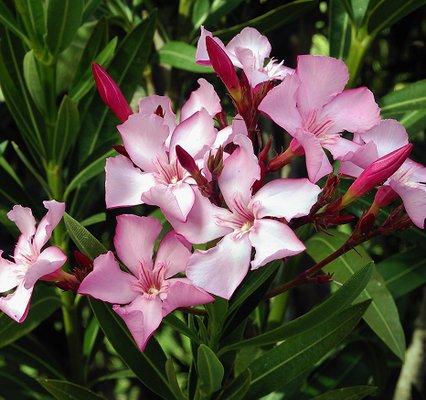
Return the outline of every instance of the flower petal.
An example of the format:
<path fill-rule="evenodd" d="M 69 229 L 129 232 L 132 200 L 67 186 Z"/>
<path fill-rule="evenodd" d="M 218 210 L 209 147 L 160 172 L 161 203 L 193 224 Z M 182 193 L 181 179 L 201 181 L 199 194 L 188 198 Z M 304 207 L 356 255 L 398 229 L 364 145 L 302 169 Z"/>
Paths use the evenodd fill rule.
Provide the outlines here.
<path fill-rule="evenodd" d="M 224 147 L 233 141 L 236 135 L 241 134 L 245 136 L 249 136 L 245 122 L 240 115 L 236 115 L 233 120 L 231 125 L 229 125 L 217 132 L 216 138 L 214 143 L 212 147 L 215 148 L 219 148 L 220 146 Z"/>
<path fill-rule="evenodd" d="M 252 186 L 254 182 L 260 178 L 260 168 L 257 157 L 254 155 L 252 143 L 250 139 L 243 135 L 236 135 L 233 142 L 238 146 L 228 158 L 224 162 L 224 166 L 222 172 L 219 177 L 218 181 L 221 192 L 227 205 L 232 209 L 234 204 L 234 199 L 238 193 L 242 201 L 247 205 L 251 197 Z"/>
<path fill-rule="evenodd" d="M 53 200 L 51 201 L 44 201 L 43 203 L 46 209 L 48 210 L 46 214 L 39 223 L 36 230 L 35 235 L 33 239 L 33 245 L 38 253 L 44 245 L 50 238 L 54 229 L 60 222 L 65 212 L 65 203 L 59 202 Z"/>
<path fill-rule="evenodd" d="M 16 322 L 21 323 L 26 319 L 28 313 L 33 287 L 26 289 L 24 286 L 23 282 L 19 284 L 14 292 L 4 297 L 0 297 L 0 310 L 2 311 L 11 318 L 15 320 Z"/>
<path fill-rule="evenodd" d="M 322 107 L 338 94 L 342 92 L 349 78 L 348 70 L 344 62 L 334 58 L 324 56 L 304 55 L 298 56 L 296 73 L 301 81 L 297 96 L 298 98 L 297 102 L 301 111 L 304 116 L 308 116 L 309 113 Z"/>
<path fill-rule="evenodd" d="M 197 64 L 207 66 L 211 66 L 211 64 L 206 45 L 206 37 L 212 37 L 225 51 L 225 47 L 223 43 L 219 38 L 213 37 L 212 33 L 206 29 L 202 25 L 200 29 L 201 30 L 199 39 L 198 39 L 196 52 L 195 56 L 195 60 Z"/>
<path fill-rule="evenodd" d="M 30 265 L 25 275 L 24 282 L 25 288 L 28 289 L 34 286 L 36 282 L 44 276 L 55 272 L 59 269 L 66 263 L 67 257 L 62 250 L 56 247 L 52 246 L 42 251 L 35 262 Z"/>
<path fill-rule="evenodd" d="M 88 274 L 83 280 L 78 289 L 78 294 L 88 295 L 100 300 L 115 304 L 125 304 L 129 303 L 135 299 L 137 295 L 136 291 L 132 290 L 132 285 L 137 284 L 137 279 L 132 275 L 121 270 L 112 252 L 110 250 L 108 253 L 98 256 L 94 261 L 93 271 Z"/>
<path fill-rule="evenodd" d="M 191 244 L 181 235 L 174 231 L 170 231 L 165 235 L 160 244 L 156 257 L 155 266 L 158 266 L 162 264 L 166 266 L 166 270 L 165 279 L 170 278 L 178 273 L 182 273 L 186 271 L 188 261 L 191 254 Z"/>
<path fill-rule="evenodd" d="M 154 160 L 160 159 L 167 163 L 165 152 L 165 142 L 169 134 L 169 130 L 162 117 L 153 114 L 148 116 L 137 113 L 132 115 L 122 124 L 117 126 L 123 141 L 126 150 L 133 162 L 144 171 L 151 172 L 156 170 L 153 164 Z"/>
<path fill-rule="evenodd" d="M 171 99 L 166 96 L 155 95 L 151 95 L 142 98 L 139 102 L 139 114 L 148 116 L 154 114 L 160 105 L 163 112 L 163 118 L 164 122 L 168 127 L 171 133 L 176 126 L 176 116 L 172 109 Z"/>
<path fill-rule="evenodd" d="M 187 275 L 195 285 L 205 290 L 210 293 L 224 298 L 229 299 L 248 272 L 251 255 L 251 245 L 247 234 L 237 240 L 232 234 L 228 234 L 214 247 L 204 251 L 197 251 L 191 256 L 188 264 Z"/>
<path fill-rule="evenodd" d="M 286 130 L 290 135 L 294 135 L 297 129 L 302 126 L 302 120 L 297 107 L 296 97 L 300 82 L 296 74 L 295 74 L 285 76 L 281 83 L 270 90 L 260 104 L 258 109 L 265 114 L 277 124 Z"/>
<path fill-rule="evenodd" d="M 2 257 L 3 251 L 0 250 L 0 293 L 8 291 L 18 286 L 21 281 L 18 277 L 18 275 L 15 271 L 16 264 Z"/>
<path fill-rule="evenodd" d="M 138 296 L 132 303 L 126 306 L 113 306 L 113 310 L 124 320 L 137 345 L 142 352 L 144 350 L 148 341 L 160 324 L 162 320 L 162 301 L 157 297 L 154 299 L 148 299 L 141 296 Z"/>
<path fill-rule="evenodd" d="M 161 231 L 162 227 L 161 223 L 156 219 L 152 217 L 142 217 L 128 214 L 118 215 L 114 240 L 114 244 L 118 257 L 131 272 L 137 277 L 142 266 L 146 268 L 152 268 L 152 261 L 154 245 L 156 239 Z"/>
<path fill-rule="evenodd" d="M 181 121 L 183 121 L 191 116 L 198 111 L 205 109 L 211 117 L 214 117 L 217 113 L 221 112 L 222 108 L 220 103 L 220 99 L 215 90 L 213 86 L 209 82 L 202 78 L 198 79 L 199 88 L 191 93 L 190 97 L 183 106 L 181 110 Z"/>
<path fill-rule="evenodd" d="M 318 196 L 321 191 L 320 187 L 312 183 L 307 179 L 275 179 L 264 186 L 258 191 L 252 199 L 252 203 L 256 209 L 256 218 L 263 218 L 267 216 L 273 217 L 284 218 L 289 221 L 293 218 L 308 215 L 312 206 L 316 203 Z"/>
<path fill-rule="evenodd" d="M 324 107 L 319 118 L 321 120 L 332 120 L 333 124 L 328 131 L 329 134 L 335 133 L 339 133 L 345 130 L 358 133 L 363 132 L 370 129 L 380 121 L 380 110 L 371 91 L 366 88 L 357 88 L 344 91 L 336 96 L 332 101 Z"/>
<path fill-rule="evenodd" d="M 189 279 L 179 278 L 169 279 L 168 281 L 170 285 L 168 289 L 167 298 L 163 302 L 163 317 L 180 307 L 188 307 L 206 304 L 214 301 L 214 298 L 209 294 L 203 290 L 194 286 Z"/>
<path fill-rule="evenodd" d="M 250 231 L 249 235 L 251 243 L 256 249 L 255 259 L 251 262 L 251 268 L 256 269 L 272 261 L 297 254 L 305 250 L 305 247 L 288 225 L 279 222 L 275 220 L 265 219 L 256 220 Z"/>
<path fill-rule="evenodd" d="M 118 155 L 119 156 L 107 158 L 105 169 L 106 174 L 105 183 L 105 199 L 107 208 L 122 207 L 132 206 L 142 204 L 141 196 L 145 192 L 151 189 L 156 183 L 153 173 L 145 173 L 135 166 L 126 156 Z"/>
<path fill-rule="evenodd" d="M 23 207 L 20 205 L 15 205 L 12 209 L 7 215 L 9 219 L 14 222 L 20 231 L 22 235 L 28 239 L 32 237 L 35 233 L 35 229 L 36 221 L 32 213 L 31 209 L 27 207 Z"/>
<path fill-rule="evenodd" d="M 323 145 L 323 147 L 330 151 L 332 155 L 335 160 L 341 160 L 345 159 L 350 155 L 357 151 L 360 147 L 360 145 L 354 142 L 344 138 L 339 137 L 329 143 Z"/>
<path fill-rule="evenodd" d="M 179 233 L 192 243 L 197 244 L 205 243 L 227 234 L 232 231 L 232 229 L 218 225 L 217 222 L 218 217 L 225 219 L 231 214 L 228 210 L 218 207 L 211 203 L 208 198 L 202 196 L 196 187 L 194 191 L 195 198 L 193 206 L 185 222 L 167 214 L 167 218 L 173 227 L 175 231 Z"/>

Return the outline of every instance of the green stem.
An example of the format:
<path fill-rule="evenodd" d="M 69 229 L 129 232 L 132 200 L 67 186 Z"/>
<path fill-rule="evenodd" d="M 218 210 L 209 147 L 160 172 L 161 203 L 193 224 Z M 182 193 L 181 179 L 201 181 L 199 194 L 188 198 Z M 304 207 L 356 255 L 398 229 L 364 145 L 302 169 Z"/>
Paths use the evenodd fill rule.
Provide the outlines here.
<path fill-rule="evenodd" d="M 350 76 L 348 84 L 349 87 L 353 87 L 356 83 L 362 66 L 363 65 L 366 53 L 370 46 L 372 42 L 373 38 L 369 35 L 363 32 L 364 31 L 359 31 L 354 28 L 353 27 L 351 37 L 351 43 L 346 61 Z"/>

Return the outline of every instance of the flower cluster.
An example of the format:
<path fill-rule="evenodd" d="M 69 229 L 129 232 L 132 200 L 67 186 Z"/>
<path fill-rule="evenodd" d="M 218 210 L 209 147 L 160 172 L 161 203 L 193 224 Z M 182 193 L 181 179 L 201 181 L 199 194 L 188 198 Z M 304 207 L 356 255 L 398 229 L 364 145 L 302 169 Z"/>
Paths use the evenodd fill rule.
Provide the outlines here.
<path fill-rule="evenodd" d="M 154 218 L 126 214 L 118 216 L 114 244 L 116 257 L 111 251 L 96 258 L 91 271 L 83 277 L 78 292 L 113 304 L 114 311 L 123 318 L 141 350 L 165 316 L 177 308 L 206 304 L 214 300 L 212 294 L 229 300 L 248 273 L 273 261 L 301 253 L 306 248 L 293 229 L 309 222 L 328 226 L 353 220 L 341 212 L 352 202 L 378 186 L 374 201 L 367 213 L 373 221 L 379 209 L 401 198 L 406 211 L 414 224 L 423 229 L 426 215 L 426 168 L 408 158 L 412 147 L 405 130 L 397 121 L 380 119 L 380 110 L 368 88 L 345 89 L 349 77 L 346 65 L 341 61 L 330 57 L 306 55 L 299 57 L 294 70 L 270 57 L 271 47 L 268 39 L 252 28 L 245 28 L 226 45 L 202 27 L 196 55 L 197 63 L 212 66 L 231 96 L 235 110 L 229 122 L 218 95 L 210 82 L 198 79 L 198 86 L 176 116 L 168 97 L 155 95 L 140 99 L 138 112 L 133 112 L 117 85 L 101 66 L 94 64 L 93 71 L 100 97 L 122 122 L 117 128 L 123 143 L 116 147 L 117 155 L 106 160 L 106 208 L 126 207 L 143 204 L 159 207 L 172 228 L 161 240 L 158 250 L 153 251 L 163 226 Z M 59 249 L 51 247 L 39 253 L 63 213 L 63 204 L 47 202 L 48 213 L 35 233 L 33 216 L 28 209 L 16 208 L 8 215 L 23 232 L 15 251 L 14 263 L 1 258 L 0 278 L 2 293 L 16 287 L 15 293 L 1 299 L 0 308 L 20 322 L 24 318 L 32 288 L 37 279 L 54 279 L 66 259 Z M 263 115 L 278 124 L 290 138 L 288 149 L 271 156 L 271 140 L 265 141 L 258 120 Z M 306 159 L 306 177 L 281 179 L 276 172 L 298 156 Z M 336 189 L 341 175 L 356 179 L 343 196 Z M 338 170 L 334 175 L 331 160 L 338 160 Z M 19 312 L 13 309 L 15 303 L 21 302 Z"/>

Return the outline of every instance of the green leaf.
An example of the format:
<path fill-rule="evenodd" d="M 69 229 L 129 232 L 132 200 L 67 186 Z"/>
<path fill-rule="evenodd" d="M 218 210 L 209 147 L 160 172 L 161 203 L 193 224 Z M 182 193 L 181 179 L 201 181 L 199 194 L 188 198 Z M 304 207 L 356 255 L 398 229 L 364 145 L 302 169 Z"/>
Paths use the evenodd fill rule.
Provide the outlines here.
<path fill-rule="evenodd" d="M 404 88 L 390 93 L 383 97 L 380 102 L 381 112 L 384 117 L 395 117 L 397 114 L 409 111 L 420 110 L 424 112 L 426 105 L 426 79 L 413 83 L 407 84 Z"/>
<path fill-rule="evenodd" d="M 279 327 L 258 335 L 252 338 L 229 344 L 220 350 L 219 354 L 223 354 L 229 351 L 238 349 L 247 346 L 261 346 L 276 343 L 301 333 L 306 330 L 311 328 L 316 325 L 319 321 L 323 321 L 340 312 L 357 298 L 367 285 L 372 275 L 373 268 L 373 264 L 369 263 L 358 271 L 339 289 L 327 299 L 307 313 Z"/>
<path fill-rule="evenodd" d="M 425 0 L 370 0 L 364 24 L 369 32 L 374 35 L 389 27 L 398 21 L 418 8 L 425 4 Z"/>
<path fill-rule="evenodd" d="M 191 339 L 192 342 L 200 344 L 200 340 L 197 336 L 194 331 L 193 331 L 180 319 L 174 314 L 169 314 L 164 318 L 163 322 L 170 326 L 175 330 L 186 336 Z"/>
<path fill-rule="evenodd" d="M 28 36 L 31 42 L 32 48 L 38 52 L 41 52 L 43 47 L 43 39 L 45 32 L 46 27 L 45 22 L 44 3 L 39 0 L 15 0 L 15 5 L 18 12 L 19 13 L 25 27 Z"/>
<path fill-rule="evenodd" d="M 184 400 L 185 400 L 185 396 L 183 394 L 181 390 L 177 379 L 175 370 L 172 359 L 168 359 L 166 362 L 165 367 L 166 372 L 169 383 L 171 388 L 177 399 Z"/>
<path fill-rule="evenodd" d="M 42 285 L 37 285 L 30 307 L 28 315 L 24 322 L 20 324 L 17 323 L 5 314 L 0 314 L 0 348 L 6 346 L 20 338 L 26 335 L 30 332 L 46 319 L 55 311 L 60 307 L 61 303 L 53 288 Z"/>
<path fill-rule="evenodd" d="M 63 380 L 57 380 L 41 378 L 37 380 L 55 399 L 60 400 L 104 400 L 104 398 L 89 390 L 81 386 L 71 382 Z"/>
<path fill-rule="evenodd" d="M 41 72 L 34 54 L 33 50 L 26 53 L 23 63 L 23 72 L 27 88 L 34 102 L 38 109 L 42 114 L 46 114 L 47 107 L 45 93 L 41 77 Z"/>
<path fill-rule="evenodd" d="M 98 213 L 91 216 L 82 221 L 81 220 L 81 225 L 85 227 L 93 225 L 101 222 L 105 222 L 106 220 L 106 213 L 102 212 L 100 213 Z"/>
<path fill-rule="evenodd" d="M 29 46 L 29 41 L 27 37 L 22 31 L 16 20 L 9 9 L 4 3 L 3 0 L 0 0 L 0 21 L 4 26 L 6 28 L 16 35 L 25 43 Z"/>
<path fill-rule="evenodd" d="M 199 380 L 199 386 L 200 392 L 206 396 L 209 396 L 220 389 L 222 380 L 224 375 L 224 370 L 223 366 L 215 354 L 210 348 L 203 344 L 198 347 L 197 356 L 197 368 Z"/>
<path fill-rule="evenodd" d="M 411 138 L 417 133 L 423 131 L 426 127 L 426 110 L 416 110 L 414 111 L 408 112 L 402 115 L 397 117 L 400 123 L 405 127 Z"/>
<path fill-rule="evenodd" d="M 351 37 L 351 23 L 349 14 L 347 13 L 342 0 L 331 0 L 329 6 L 330 9 L 329 14 L 329 34 L 330 56 L 337 58 L 344 59 L 348 53 Z"/>
<path fill-rule="evenodd" d="M 295 20 L 298 16 L 312 8 L 317 4 L 316 0 L 297 0 L 278 7 L 264 14 L 240 24 L 221 30 L 214 32 L 214 36 L 217 36 L 224 40 L 229 39 L 241 31 L 245 27 L 249 26 L 257 29 L 263 33 L 267 33 Z"/>
<path fill-rule="evenodd" d="M 18 369 L 12 370 L 9 366 L 0 368 L 0 398 L 5 399 L 34 400 L 46 400 L 41 395 L 42 388 L 38 385 L 36 381 L 23 372 Z"/>
<path fill-rule="evenodd" d="M 48 0 L 47 5 L 47 32 L 45 41 L 50 51 L 55 56 L 69 46 L 77 30 L 81 24 L 84 4 L 84 0 Z"/>
<path fill-rule="evenodd" d="M 57 120 L 55 125 L 55 129 L 53 133 L 53 137 L 48 139 L 51 144 L 51 150 L 53 159 L 61 163 L 65 158 L 75 143 L 79 129 L 79 112 L 76 103 L 65 94 L 59 108 Z"/>
<path fill-rule="evenodd" d="M 92 354 L 93 348 L 95 347 L 96 341 L 98 337 L 99 331 L 99 324 L 96 318 L 92 318 L 89 323 L 84 332 L 83 345 L 83 354 L 86 360 L 89 360 Z"/>
<path fill-rule="evenodd" d="M 319 321 L 317 325 L 299 335 L 291 337 L 253 361 L 249 366 L 252 376 L 251 384 L 247 399 L 256 399 L 273 391 L 284 388 L 314 368 L 315 364 L 319 361 L 338 345 L 351 333 L 370 304 L 370 300 L 349 307 L 325 321 Z"/>
<path fill-rule="evenodd" d="M 224 389 L 219 396 L 217 400 L 244 400 L 247 393 L 249 389 L 251 380 L 251 374 L 250 370 L 245 370 L 240 374 L 228 385 Z"/>
<path fill-rule="evenodd" d="M 384 260 L 377 264 L 377 269 L 384 279 L 386 286 L 395 298 L 401 297 L 426 284 L 426 253 L 424 249 L 416 247 L 394 255 Z"/>
<path fill-rule="evenodd" d="M 227 15 L 237 7 L 244 1 L 242 0 L 214 0 L 210 8 L 209 14 L 205 23 L 206 26 L 210 26 L 214 25 L 223 17 Z"/>
<path fill-rule="evenodd" d="M 90 164 L 80 171 L 71 181 L 67 187 L 64 193 L 64 201 L 69 197 L 70 193 L 91 179 L 95 177 L 104 171 L 105 163 L 106 158 L 112 156 L 116 154 L 115 150 L 111 150 L 106 153 L 97 159 L 96 159 Z"/>
<path fill-rule="evenodd" d="M 138 85 L 141 81 L 142 74 L 149 57 L 151 47 L 156 23 L 156 13 L 151 13 L 150 17 L 144 20 L 133 29 L 124 39 L 118 49 L 108 70 L 108 72 L 120 87 L 125 97 L 130 101 Z M 95 95 L 84 117 L 82 125 L 82 131 L 86 133 L 81 137 L 80 149 L 80 164 L 86 161 L 89 155 L 93 153 L 95 149 L 104 143 L 116 139 L 116 131 L 117 119 L 108 109 L 102 101 L 99 96 Z M 100 144 L 98 143 L 101 132 L 103 136 Z"/>
<path fill-rule="evenodd" d="M 195 61 L 195 54 L 196 50 L 194 46 L 191 45 L 184 42 L 174 41 L 168 41 L 159 51 L 160 63 L 170 65 L 176 68 L 192 72 L 201 73 L 209 73 L 213 72 L 212 68 L 198 65 Z"/>
<path fill-rule="evenodd" d="M 374 271 L 372 278 L 360 297 L 363 300 L 367 298 L 372 299 L 372 304 L 365 314 L 363 318 L 372 329 L 382 340 L 400 359 L 404 360 L 405 350 L 405 339 L 395 303 L 382 278 L 378 272 Z M 350 251 L 329 264 L 323 269 L 325 272 L 333 274 L 333 281 L 340 285 L 347 281 L 354 273 L 371 261 L 371 259 L 362 246 L 357 246 L 355 250 Z M 306 242 L 307 252 L 317 263 L 339 248 L 346 242 L 349 236 L 335 230 L 331 230 L 316 234 Z"/>
<path fill-rule="evenodd" d="M 192 18 L 192 24 L 194 28 L 194 30 L 198 29 L 206 20 L 209 14 L 210 5 L 209 0 L 196 0 L 193 7 Z"/>
<path fill-rule="evenodd" d="M 99 301 L 89 300 L 90 305 L 99 324 L 109 341 L 118 354 L 123 360 L 126 365 L 131 369 L 142 383 L 152 391 L 166 399 L 175 398 L 169 386 L 165 376 L 164 367 L 166 360 L 164 353 L 154 338 L 151 338 L 149 344 L 143 353 L 137 347 L 132 337 L 123 323 L 116 313 L 111 308 L 111 306 Z M 92 234 L 73 218 L 65 213 L 64 218 L 65 225 L 69 235 L 78 248 L 82 252 L 92 259 L 107 251 L 107 250 Z"/>
<path fill-rule="evenodd" d="M 352 386 L 354 387 L 349 387 L 333 390 L 316 397 L 311 400 L 363 400 L 366 396 L 374 394 L 376 392 L 377 388 L 373 386 Z"/>

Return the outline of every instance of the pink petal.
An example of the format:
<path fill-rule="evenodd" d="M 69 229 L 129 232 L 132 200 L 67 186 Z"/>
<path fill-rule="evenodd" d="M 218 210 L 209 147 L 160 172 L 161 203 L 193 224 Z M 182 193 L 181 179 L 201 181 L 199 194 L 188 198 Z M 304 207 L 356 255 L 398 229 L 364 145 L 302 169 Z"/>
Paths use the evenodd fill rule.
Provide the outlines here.
<path fill-rule="evenodd" d="M 31 238 L 35 233 L 35 228 L 36 222 L 33 216 L 31 209 L 27 207 L 23 207 L 20 205 L 15 205 L 12 209 L 7 215 L 9 219 L 14 222 L 24 237 Z"/>
<path fill-rule="evenodd" d="M 222 129 L 217 133 L 215 141 L 212 147 L 217 148 L 220 146 L 224 147 L 233 141 L 236 135 L 240 134 L 245 136 L 249 136 L 245 122 L 240 115 L 236 115 L 233 120 L 231 125 L 226 127 Z"/>
<path fill-rule="evenodd" d="M 171 136 L 170 148 L 173 153 L 176 145 L 179 145 L 194 158 L 201 158 L 206 150 L 214 143 L 216 136 L 216 131 L 214 127 L 214 121 L 207 111 L 203 108 L 192 115 L 179 124 Z"/>
<path fill-rule="evenodd" d="M 251 245 L 247 234 L 238 240 L 231 234 L 227 234 L 216 246 L 204 251 L 196 250 L 191 257 L 188 264 L 187 275 L 195 285 L 203 289 L 212 294 L 228 299 L 230 298 L 235 290 L 242 281 L 248 272 L 251 255 Z"/>
<path fill-rule="evenodd" d="M 170 231 L 165 235 L 160 244 L 156 257 L 155 266 L 158 266 L 162 264 L 166 266 L 166 271 L 165 278 L 170 278 L 178 273 L 182 273 L 186 271 L 188 260 L 191 254 L 191 244 L 181 235 L 173 231 Z"/>
<path fill-rule="evenodd" d="M 305 250 L 305 247 L 288 225 L 279 222 L 275 220 L 265 219 L 256 220 L 249 234 L 251 244 L 255 247 L 256 251 L 255 257 L 251 264 L 251 269 L 256 269 L 272 261 L 297 254 Z"/>
<path fill-rule="evenodd" d="M 199 88 L 191 93 L 190 97 L 183 106 L 181 110 L 181 121 L 184 121 L 198 111 L 205 109 L 211 117 L 214 117 L 217 113 L 221 112 L 222 108 L 220 103 L 220 99 L 215 90 L 213 86 L 209 82 L 202 78 L 198 79 Z"/>
<path fill-rule="evenodd" d="M 327 103 L 344 89 L 349 77 L 347 68 L 344 62 L 334 58 L 324 56 L 302 55 L 298 57 L 296 73 L 300 79 L 301 83 L 298 92 L 298 98 L 297 102 L 301 110 L 303 115 L 307 116 L 312 111 L 319 109 Z"/>
<path fill-rule="evenodd" d="M 54 200 L 51 201 L 44 201 L 43 203 L 46 209 L 48 210 L 46 214 L 39 223 L 36 230 L 35 235 L 33 239 L 33 244 L 38 253 L 44 245 L 50 238 L 54 229 L 60 222 L 65 212 L 65 203 L 58 202 Z"/>
<path fill-rule="evenodd" d="M 383 156 L 408 144 L 408 135 L 404 127 L 396 120 L 388 119 L 387 120 L 383 120 L 366 132 L 360 135 L 360 136 L 365 143 L 373 142 L 376 146 L 378 158 Z"/>
<path fill-rule="evenodd" d="M 15 271 L 16 264 L 2 257 L 3 251 L 0 250 L 0 293 L 8 291 L 14 288 L 19 285 L 21 279 L 18 278 L 18 274 Z"/>
<path fill-rule="evenodd" d="M 161 223 L 156 219 L 152 217 L 142 217 L 128 214 L 118 215 L 114 240 L 114 244 L 118 257 L 131 272 L 137 277 L 142 266 L 146 268 L 152 268 L 152 260 L 154 245 L 156 239 L 161 231 L 162 227 Z"/>
<path fill-rule="evenodd" d="M 173 131 L 176 126 L 176 116 L 172 109 L 171 100 L 167 96 L 152 95 L 144 97 L 139 101 L 139 114 L 148 116 L 154 114 L 160 105 L 163 112 L 163 116 L 164 122 L 168 127 L 171 132 Z"/>
<path fill-rule="evenodd" d="M 200 194 L 199 190 L 195 188 L 194 190 L 195 200 L 190 213 L 188 214 L 186 222 L 173 217 L 167 214 L 167 218 L 173 227 L 175 231 L 179 233 L 192 243 L 197 244 L 205 243 L 227 234 L 232 231 L 232 229 L 218 225 L 217 222 L 218 217 L 225 219 L 231 214 L 228 210 L 215 206 L 205 197 Z"/>
<path fill-rule="evenodd" d="M 150 115 L 132 114 L 125 123 L 117 126 L 123 141 L 125 148 L 133 162 L 144 171 L 151 172 L 156 170 L 153 165 L 153 161 L 159 158 L 166 161 L 165 148 L 165 142 L 169 134 L 169 129 L 164 123 L 163 118 L 154 114 Z"/>
<path fill-rule="evenodd" d="M 330 151 L 332 155 L 335 160 L 341 160 L 347 158 L 348 154 L 350 155 L 357 151 L 360 147 L 360 145 L 354 142 L 344 138 L 340 137 L 333 141 L 329 144 L 323 144 L 323 147 Z"/>
<path fill-rule="evenodd" d="M 114 257 L 113 253 L 110 251 L 99 256 L 94 261 L 94 266 L 93 271 L 86 276 L 80 285 L 78 291 L 79 294 L 88 295 L 100 300 L 115 304 L 125 304 L 129 303 L 135 299 L 138 293 L 131 288 L 138 282 L 136 278 L 130 274 L 122 271 Z"/>
<path fill-rule="evenodd" d="M 308 132 L 302 131 L 301 130 L 296 133 L 296 138 L 299 143 L 303 148 L 305 152 L 306 164 L 309 180 L 314 183 L 316 182 L 333 171 L 333 169 L 324 151 L 318 138 L 314 135 Z"/>
<path fill-rule="evenodd" d="M 222 41 L 218 38 L 213 38 L 212 33 L 204 28 L 204 26 L 201 26 L 201 31 L 199 39 L 197 43 L 197 47 L 195 57 L 196 63 L 202 65 L 207 66 L 211 66 L 210 59 L 207 51 L 206 42 L 206 37 L 212 37 L 225 51 L 225 47 Z"/>
<path fill-rule="evenodd" d="M 113 306 L 113 310 L 123 319 L 127 326 L 138 347 L 142 351 L 144 350 L 148 341 L 160 324 L 162 320 L 162 301 L 157 297 L 154 299 L 148 299 L 139 295 L 132 303 L 126 306 Z"/>
<path fill-rule="evenodd" d="M 264 186 L 258 191 L 252 199 L 252 203 L 256 209 L 256 218 L 263 218 L 267 216 L 281 218 L 285 218 L 288 222 L 293 218 L 308 215 L 312 206 L 316 203 L 318 196 L 321 191 L 320 187 L 312 183 L 307 179 L 275 179 Z"/>
<path fill-rule="evenodd" d="M 19 284 L 14 292 L 4 297 L 0 297 L 0 310 L 2 311 L 11 318 L 15 320 L 16 322 L 21 323 L 25 320 L 28 313 L 33 287 L 26 289 L 23 283 Z"/>
<path fill-rule="evenodd" d="M 242 201 L 247 205 L 251 197 L 252 187 L 254 182 L 260 178 L 260 168 L 257 157 L 253 154 L 253 148 L 251 140 L 247 137 L 242 135 L 235 135 L 234 142 L 238 147 L 224 162 L 224 167 L 218 181 L 221 192 L 228 206 L 232 208 L 234 204 L 234 200 L 237 194 L 241 197 Z"/>
<path fill-rule="evenodd" d="M 258 109 L 265 114 L 277 124 L 286 130 L 290 135 L 294 135 L 297 129 L 302 126 L 302 120 L 299 112 L 297 108 L 296 97 L 300 82 L 296 74 L 294 74 L 285 76 L 281 83 L 270 90 L 260 104 Z"/>
<path fill-rule="evenodd" d="M 371 91 L 366 88 L 357 88 L 344 91 L 338 95 L 328 104 L 324 108 L 321 113 L 320 120 L 327 119 L 333 121 L 333 124 L 327 133 L 338 133 L 346 130 L 352 132 L 364 132 L 377 124 L 380 120 L 380 110 Z"/>
<path fill-rule="evenodd" d="M 118 155 L 119 156 L 107 158 L 105 169 L 106 174 L 105 183 L 105 199 L 107 208 L 122 207 L 132 206 L 142 204 L 141 195 L 157 184 L 152 173 L 145 173 L 135 166 L 126 156 Z"/>
<path fill-rule="evenodd" d="M 58 247 L 51 246 L 42 251 L 35 262 L 30 265 L 25 275 L 24 281 L 24 285 L 26 289 L 34 286 L 36 282 L 44 276 L 55 272 L 63 266 L 67 260 L 67 256 Z"/>
<path fill-rule="evenodd" d="M 194 286 L 189 279 L 176 278 L 174 279 L 169 279 L 168 281 L 170 285 L 168 289 L 167 298 L 163 302 L 163 317 L 180 307 L 188 307 L 206 304 L 214 301 L 214 298 L 209 294 L 203 290 Z"/>

